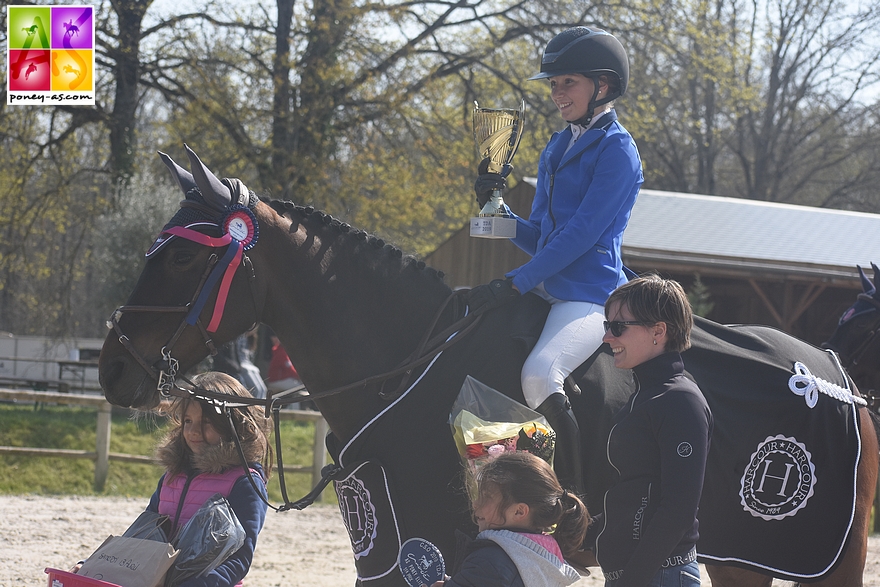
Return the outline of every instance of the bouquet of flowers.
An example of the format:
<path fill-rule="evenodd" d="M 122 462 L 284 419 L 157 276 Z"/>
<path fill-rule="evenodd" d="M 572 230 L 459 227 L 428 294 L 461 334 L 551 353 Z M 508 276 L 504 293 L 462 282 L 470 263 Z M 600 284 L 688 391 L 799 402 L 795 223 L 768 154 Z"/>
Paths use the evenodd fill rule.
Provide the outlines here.
<path fill-rule="evenodd" d="M 470 478 L 480 467 L 505 451 L 527 451 L 540 457 L 552 465 L 556 435 L 543 416 L 469 376 L 464 383 L 450 415 L 450 422 L 456 444 Z"/>
<path fill-rule="evenodd" d="M 551 464 L 555 445 L 555 433 L 544 423 L 538 421 L 522 422 L 489 422 L 478 417 L 467 410 L 461 410 L 454 421 L 455 434 L 461 438 L 465 449 L 460 453 L 469 469 L 474 473 L 481 466 L 506 451 L 526 451 L 536 455 Z"/>

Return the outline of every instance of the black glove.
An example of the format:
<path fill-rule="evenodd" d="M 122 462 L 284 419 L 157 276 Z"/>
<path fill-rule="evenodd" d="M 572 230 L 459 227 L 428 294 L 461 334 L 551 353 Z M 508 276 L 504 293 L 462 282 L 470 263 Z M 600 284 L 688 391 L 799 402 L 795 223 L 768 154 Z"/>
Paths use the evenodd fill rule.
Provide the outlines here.
<path fill-rule="evenodd" d="M 489 173 L 488 168 L 491 159 L 487 157 L 482 160 L 478 168 L 478 177 L 475 182 L 474 187 L 476 195 L 476 200 L 480 209 L 482 209 L 491 197 L 493 191 L 506 189 L 507 183 L 505 178 L 509 175 L 513 168 L 511 165 L 505 165 L 501 173 Z"/>
<path fill-rule="evenodd" d="M 513 288 L 513 283 L 511 279 L 495 279 L 488 284 L 480 285 L 471 289 L 467 299 L 470 313 L 488 304 L 491 306 L 499 305 L 505 301 L 520 296 L 519 292 Z"/>

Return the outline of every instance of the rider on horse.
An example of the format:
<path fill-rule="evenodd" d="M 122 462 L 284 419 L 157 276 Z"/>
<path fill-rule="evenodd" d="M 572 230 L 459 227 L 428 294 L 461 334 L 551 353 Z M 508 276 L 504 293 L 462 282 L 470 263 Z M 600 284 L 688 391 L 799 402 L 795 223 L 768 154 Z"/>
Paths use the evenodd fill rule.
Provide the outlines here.
<path fill-rule="evenodd" d="M 538 342 L 523 366 L 521 379 L 527 405 L 544 415 L 558 435 L 555 463 L 562 484 L 583 493 L 580 432 L 563 387 L 565 379 L 601 346 L 603 333 L 603 306 L 608 295 L 627 280 L 621 257 L 622 236 L 643 179 L 639 154 L 631 135 L 618 123 L 613 104 L 627 89 L 629 73 L 627 54 L 618 40 L 606 31 L 575 26 L 552 38 L 544 52 L 540 72 L 529 79 L 549 79 L 550 95 L 567 126 L 552 136 L 540 158 L 535 196 L 529 218 L 519 217 L 507 210 L 517 221 L 515 244 L 533 257 L 530 261 L 506 274 L 508 286 L 521 293 L 533 292 L 551 303 L 551 309 Z M 481 208 L 494 190 L 507 186 L 502 174 L 482 173 L 474 185 Z"/>

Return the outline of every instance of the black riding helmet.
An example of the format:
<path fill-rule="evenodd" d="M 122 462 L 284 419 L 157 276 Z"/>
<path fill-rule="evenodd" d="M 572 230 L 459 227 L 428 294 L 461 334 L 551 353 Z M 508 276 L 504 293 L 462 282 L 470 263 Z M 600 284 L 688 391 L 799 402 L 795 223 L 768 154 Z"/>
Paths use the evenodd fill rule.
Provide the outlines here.
<path fill-rule="evenodd" d="M 543 55 L 540 72 L 528 79 L 537 80 L 566 74 L 577 73 L 592 79 L 595 87 L 589 110 L 586 117 L 576 123 L 587 125 L 591 119 L 594 107 L 607 103 L 623 95 L 628 87 L 629 67 L 626 51 L 618 40 L 606 31 L 580 26 L 568 29 L 554 37 L 547 45 Z M 610 91 L 602 100 L 596 101 L 599 87 L 598 78 L 602 75 L 616 76 L 619 88 Z"/>

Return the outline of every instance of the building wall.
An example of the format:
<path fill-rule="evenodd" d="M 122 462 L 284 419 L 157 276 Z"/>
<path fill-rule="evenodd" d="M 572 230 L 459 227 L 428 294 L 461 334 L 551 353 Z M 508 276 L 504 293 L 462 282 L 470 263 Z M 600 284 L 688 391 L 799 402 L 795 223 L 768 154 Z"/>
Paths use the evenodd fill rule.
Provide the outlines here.
<path fill-rule="evenodd" d="M 707 273 L 701 273 L 698 278 L 708 290 L 708 302 L 712 304 L 711 311 L 701 313 L 706 318 L 724 324 L 763 324 L 772 326 L 818 346 L 831 336 L 841 315 L 853 303 L 861 290 L 856 283 L 853 287 L 827 287 L 791 325 L 781 325 L 747 280 L 727 277 L 716 277 Z M 810 283 L 758 280 L 758 284 L 764 291 L 780 315 L 785 316 L 786 287 L 790 288 L 789 299 L 800 300 Z M 679 271 L 660 271 L 661 276 L 679 281 L 689 294 L 695 291 L 696 273 Z M 632 268 L 640 274 L 652 269 L 645 267 Z"/>

